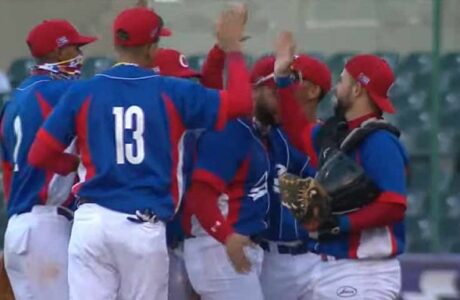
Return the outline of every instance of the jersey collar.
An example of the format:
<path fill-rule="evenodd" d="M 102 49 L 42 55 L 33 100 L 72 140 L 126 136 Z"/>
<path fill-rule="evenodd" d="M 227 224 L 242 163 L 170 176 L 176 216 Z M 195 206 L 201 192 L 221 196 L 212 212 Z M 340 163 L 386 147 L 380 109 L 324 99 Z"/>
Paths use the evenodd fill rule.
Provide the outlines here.
<path fill-rule="evenodd" d="M 368 120 L 372 118 L 376 118 L 381 119 L 382 117 L 382 115 L 374 112 L 375 113 L 370 113 L 347 122 L 348 126 L 349 129 L 352 130 L 361 126 L 361 124 Z"/>

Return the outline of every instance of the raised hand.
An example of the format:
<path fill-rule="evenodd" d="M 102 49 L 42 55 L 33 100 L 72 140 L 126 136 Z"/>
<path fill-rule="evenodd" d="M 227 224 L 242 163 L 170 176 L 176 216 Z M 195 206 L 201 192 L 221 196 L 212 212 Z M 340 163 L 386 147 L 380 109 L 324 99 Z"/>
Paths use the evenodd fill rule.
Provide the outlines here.
<path fill-rule="evenodd" d="M 233 4 L 231 8 L 222 12 L 219 17 L 216 23 L 216 36 L 218 44 L 224 51 L 228 52 L 237 51 L 241 51 L 241 42 L 244 38 L 245 25 L 247 21 L 248 13 L 246 5 L 242 4 Z"/>
<path fill-rule="evenodd" d="M 294 58 L 296 48 L 296 44 L 292 32 L 288 31 L 282 31 L 277 37 L 275 41 L 275 50 L 276 58 L 274 70 L 275 76 L 280 77 L 286 76 L 290 74 L 290 67 Z"/>

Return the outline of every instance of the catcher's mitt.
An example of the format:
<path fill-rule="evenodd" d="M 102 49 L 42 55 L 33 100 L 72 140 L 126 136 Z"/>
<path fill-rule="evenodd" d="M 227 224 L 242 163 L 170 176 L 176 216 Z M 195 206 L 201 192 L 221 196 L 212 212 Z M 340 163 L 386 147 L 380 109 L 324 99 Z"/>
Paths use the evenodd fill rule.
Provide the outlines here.
<path fill-rule="evenodd" d="M 280 187 L 282 204 L 289 209 L 297 220 L 307 227 L 308 231 L 314 231 L 320 234 L 337 234 L 340 232 L 336 218 L 332 215 L 331 206 L 331 198 L 322 186 L 313 178 L 303 178 L 289 173 L 285 173 L 279 177 L 279 183 Z"/>
<path fill-rule="evenodd" d="M 330 208 L 330 199 L 327 193 L 315 179 L 311 178 L 303 178 L 289 173 L 285 173 L 279 177 L 279 182 L 282 202 L 294 215 L 301 223 L 308 223 L 314 219 L 321 218 L 331 213 Z"/>

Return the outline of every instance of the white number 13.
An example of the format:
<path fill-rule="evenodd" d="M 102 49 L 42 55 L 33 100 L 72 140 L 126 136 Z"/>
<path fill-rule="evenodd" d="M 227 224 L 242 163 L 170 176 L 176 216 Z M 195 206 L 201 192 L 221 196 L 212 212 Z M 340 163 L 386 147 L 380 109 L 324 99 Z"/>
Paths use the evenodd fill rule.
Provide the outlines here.
<path fill-rule="evenodd" d="M 115 117 L 115 130 L 116 152 L 116 156 L 117 164 L 125 164 L 125 159 L 132 164 L 140 164 L 144 159 L 145 155 L 143 134 L 145 127 L 143 110 L 138 106 L 131 106 L 124 111 L 124 107 L 113 107 L 113 113 Z M 134 151 L 134 145 L 131 143 L 124 143 L 124 130 L 131 130 L 133 139 L 136 144 L 136 151 Z M 136 121 L 135 128 L 133 122 L 134 117 Z"/>

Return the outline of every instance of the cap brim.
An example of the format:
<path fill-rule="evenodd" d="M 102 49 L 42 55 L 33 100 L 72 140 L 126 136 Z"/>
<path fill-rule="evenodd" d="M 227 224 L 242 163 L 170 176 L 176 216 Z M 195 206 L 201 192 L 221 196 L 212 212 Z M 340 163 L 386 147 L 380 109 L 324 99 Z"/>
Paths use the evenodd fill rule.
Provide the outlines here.
<path fill-rule="evenodd" d="M 160 36 L 167 37 L 171 36 L 172 35 L 172 31 L 168 28 L 166 27 L 162 27 L 160 31 Z"/>
<path fill-rule="evenodd" d="M 395 109 L 389 98 L 385 97 L 378 96 L 372 93 L 368 93 L 370 94 L 370 96 L 379 109 L 387 113 L 395 113 Z"/>
<path fill-rule="evenodd" d="M 190 69 L 185 69 L 181 71 L 177 74 L 175 75 L 178 77 L 185 78 L 189 78 L 193 77 L 200 78 L 202 76 L 201 73 L 198 72 L 194 70 L 189 68 Z"/>
<path fill-rule="evenodd" d="M 93 36 L 79 36 L 76 40 L 71 42 L 71 44 L 82 46 L 89 44 L 98 40 L 98 38 Z"/>

